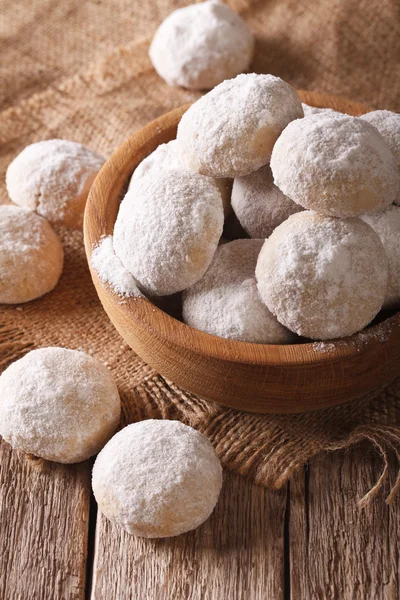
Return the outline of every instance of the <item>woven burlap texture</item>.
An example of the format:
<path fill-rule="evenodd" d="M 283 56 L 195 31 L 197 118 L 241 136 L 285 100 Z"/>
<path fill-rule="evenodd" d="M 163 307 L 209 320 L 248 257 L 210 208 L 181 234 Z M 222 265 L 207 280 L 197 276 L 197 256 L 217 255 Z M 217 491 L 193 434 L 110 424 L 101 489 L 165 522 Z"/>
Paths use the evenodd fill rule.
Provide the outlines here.
<path fill-rule="evenodd" d="M 32 348 L 54 345 L 83 349 L 108 364 L 117 382 L 122 398 L 124 423 L 155 417 L 179 419 L 201 430 L 213 443 L 225 467 L 247 476 L 257 483 L 274 488 L 280 488 L 294 471 L 319 452 L 346 447 L 363 439 L 371 440 L 384 459 L 382 477 L 363 500 L 368 501 L 377 493 L 387 473 L 388 453 L 398 454 L 400 443 L 400 382 L 395 383 L 379 394 L 332 409 L 303 415 L 275 416 L 255 415 L 222 408 L 186 393 L 156 373 L 131 351 L 111 325 L 98 300 L 87 268 L 81 233 L 59 229 L 65 248 L 65 268 L 58 287 L 47 296 L 23 306 L 3 306 L 0 310 L 0 367 L 4 368 Z M 197 98 L 198 94 L 168 87 L 153 71 L 147 55 L 149 36 L 158 22 L 180 3 L 164 1 L 144 0 L 139 10 L 135 3 L 115 0 L 94 3 L 45 1 L 22 2 L 25 11 L 12 11 L 12 3 L 4 7 L 5 29 L 2 52 L 3 111 L 0 115 L 0 168 L 2 180 L 8 163 L 29 142 L 60 136 L 82 142 L 107 156 L 134 131 L 149 121 L 174 107 Z M 396 26 L 397 2 L 337 1 L 308 3 L 304 1 L 254 2 L 237 0 L 230 3 L 249 23 L 257 38 L 254 71 L 278 74 L 299 87 L 344 94 L 354 99 L 394 109 L 399 107 L 400 78 L 395 76 L 399 35 Z M 8 202 L 5 186 L 1 184 L 0 202 Z M 388 499 L 393 500 L 398 481 Z M 37 23 L 34 35 L 29 31 Z"/>

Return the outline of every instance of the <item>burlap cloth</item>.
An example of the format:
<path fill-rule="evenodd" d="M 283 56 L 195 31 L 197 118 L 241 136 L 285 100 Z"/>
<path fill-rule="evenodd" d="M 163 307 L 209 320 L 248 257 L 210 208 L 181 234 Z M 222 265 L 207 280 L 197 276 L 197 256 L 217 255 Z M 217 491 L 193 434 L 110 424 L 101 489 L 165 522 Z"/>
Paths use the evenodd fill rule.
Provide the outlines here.
<path fill-rule="evenodd" d="M 1 4 L 1 59 L 0 168 L 2 181 L 8 163 L 28 143 L 46 138 L 63 137 L 82 142 L 107 156 L 130 134 L 155 117 L 198 96 L 183 90 L 170 88 L 155 74 L 147 57 L 148 43 L 157 24 L 173 9 L 186 2 L 170 0 L 95 0 L 89 1 L 24 0 Z M 256 483 L 276 488 L 282 486 L 293 472 L 318 452 L 346 447 L 363 439 L 371 440 L 384 459 L 384 470 L 380 479 L 363 501 L 370 501 L 387 475 L 389 453 L 398 453 L 400 445 L 400 382 L 394 383 L 377 396 L 358 400 L 337 408 L 303 415 L 267 416 L 248 414 L 221 408 L 180 390 L 141 361 L 120 338 L 103 311 L 90 279 L 80 232 L 61 231 L 66 253 L 64 273 L 56 289 L 43 298 L 22 306 L 3 306 L 0 310 L 0 368 L 4 367 L 31 349 L 39 346 L 58 345 L 83 349 L 108 364 L 117 381 L 122 398 L 124 422 L 157 417 L 180 419 L 198 428 L 212 441 L 225 467 L 248 476 Z M 400 110 L 399 43 L 399 5 L 397 0 L 269 0 L 231 0 L 230 4 L 248 21 L 257 38 L 254 71 L 275 73 L 298 87 L 346 95 L 351 99 L 394 110 Z M 5 187 L 1 183 L 0 202 L 8 202 Z M 398 481 L 388 500 L 393 500 Z"/>

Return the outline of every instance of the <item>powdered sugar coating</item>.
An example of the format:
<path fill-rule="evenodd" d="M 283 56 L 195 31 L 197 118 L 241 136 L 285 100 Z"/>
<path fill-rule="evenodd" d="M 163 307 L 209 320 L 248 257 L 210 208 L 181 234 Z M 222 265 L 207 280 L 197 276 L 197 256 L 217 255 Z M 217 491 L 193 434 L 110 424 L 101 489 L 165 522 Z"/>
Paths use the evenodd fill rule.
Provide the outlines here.
<path fill-rule="evenodd" d="M 92 482 L 93 492 L 101 510 L 105 516 L 131 534 L 149 538 L 160 538 L 178 535 L 196 528 L 210 516 L 218 499 L 222 483 L 222 469 L 214 448 L 202 434 L 178 421 L 158 420 L 146 420 L 129 425 L 115 435 L 98 455 L 93 468 Z"/>
<path fill-rule="evenodd" d="M 388 340 L 392 332 L 395 325 L 392 319 L 389 318 L 371 327 L 369 327 L 347 338 L 326 342 L 313 342 L 313 350 L 319 352 L 324 353 L 331 352 L 339 348 L 348 348 L 352 346 L 358 352 L 359 352 L 371 343 L 377 342 L 384 345 Z"/>
<path fill-rule="evenodd" d="M 180 86 L 190 89 L 210 89 L 225 80 L 231 78 L 248 69 L 252 58 L 254 45 L 253 37 L 245 22 L 225 4 L 216 0 L 210 0 L 195 4 L 176 10 L 167 17 L 158 28 L 151 44 L 149 54 L 154 67 L 159 75 L 171 86 Z"/>
<path fill-rule="evenodd" d="M 395 160 L 386 142 L 375 128 L 363 120 L 345 115 L 322 115 L 318 114 L 290 123 L 276 142 L 271 159 L 271 167 L 276 185 L 290 198 L 305 207 L 323 214 L 340 217 L 351 217 L 383 209 L 392 203 L 397 196 L 399 181 Z"/>
<path fill-rule="evenodd" d="M 135 280 L 116 255 L 113 246 L 113 237 L 112 235 L 103 238 L 97 246 L 93 248 L 90 261 L 92 267 L 96 272 L 102 282 L 110 285 L 111 289 L 116 293 L 122 296 L 131 297 L 139 297 L 143 295 L 138 288 Z"/>
<path fill-rule="evenodd" d="M 295 89 L 279 78 L 269 75 L 258 75 L 253 73 L 239 75 L 235 78 L 223 82 L 193 104 L 183 116 L 179 124 L 177 137 L 182 161 L 192 170 L 213 177 L 227 177 L 232 178 L 248 174 L 259 169 L 269 161 L 273 145 L 280 134 L 289 122 L 304 116 L 300 100 Z"/>
<path fill-rule="evenodd" d="M 75 463 L 85 460 L 99 451 L 117 428 L 120 416 L 120 400 L 117 388 L 110 373 L 103 364 L 80 351 L 54 347 L 49 347 L 32 351 L 8 367 L 0 377 L 0 435 L 13 447 L 46 459 L 64 463 Z"/>
<path fill-rule="evenodd" d="M 243 229 L 253 238 L 267 238 L 275 228 L 292 214 L 304 209 L 284 195 L 278 187 L 274 185 L 271 168 L 267 165 L 257 171 L 246 176 L 235 178 L 232 191 L 231 205 Z"/>
<path fill-rule="evenodd" d="M 261 300 L 257 290 L 255 271 L 258 255 L 263 244 L 263 240 L 242 239 L 223 244 L 217 250 L 209 268 L 201 280 L 184 292 L 182 309 L 184 321 L 191 326 L 202 331 L 218 336 L 247 342 L 277 344 L 293 342 L 294 336 L 278 322 Z"/>
<path fill-rule="evenodd" d="M 258 289 L 263 300 L 271 311 L 283 325 L 302 336 L 320 340 L 344 337 L 359 331 L 369 324 L 382 307 L 388 283 L 388 259 L 377 234 L 360 219 L 344 220 L 317 214 L 310 211 L 303 211 L 292 216 L 278 227 L 265 242 L 258 259 L 256 270 Z"/>
<path fill-rule="evenodd" d="M 165 144 L 161 144 L 150 154 L 139 163 L 132 175 L 128 189 L 130 189 L 133 184 L 149 174 L 153 174 L 161 169 L 166 170 L 185 170 L 186 168 L 181 161 L 178 150 L 176 140 L 173 140 Z"/>
<path fill-rule="evenodd" d="M 84 209 L 88 193 L 96 175 L 104 162 L 104 158 L 80 144 L 69 140 L 52 139 L 35 143 L 28 146 L 10 163 L 6 175 L 6 183 L 8 194 L 14 203 L 37 213 L 54 223 L 61 223 L 74 228 L 82 227 Z"/>
<path fill-rule="evenodd" d="M 389 282 L 384 304 L 384 308 L 398 308 L 400 305 L 400 207 L 391 204 L 386 210 L 381 212 L 363 216 L 362 219 L 372 227 L 379 236 L 389 260 Z"/>
<path fill-rule="evenodd" d="M 328 114 L 329 115 L 339 115 L 344 114 L 330 108 L 326 108 L 318 107 L 311 106 L 305 103 L 302 103 L 303 113 L 304 111 L 304 117 L 317 114 L 324 115 Z"/>
<path fill-rule="evenodd" d="M 11 205 L 0 205 L 0 303 L 12 304 L 28 302 L 49 292 L 56 286 L 63 268 L 63 249 L 60 241 L 48 222 L 34 213 L 19 207 Z"/>
<path fill-rule="evenodd" d="M 376 110 L 363 115 L 360 118 L 368 122 L 376 128 L 385 140 L 392 152 L 397 164 L 398 173 L 400 178 L 400 114 L 385 110 Z M 400 203 L 400 198 L 397 198 L 397 203 Z"/>
<path fill-rule="evenodd" d="M 209 179 L 187 171 L 161 171 L 156 174 L 142 178 L 127 194 L 121 204 L 114 230 L 114 251 L 137 282 L 140 289 L 146 294 L 155 296 L 172 294 L 187 288 L 201 278 L 211 262 L 221 236 L 224 220 L 221 196 L 217 188 Z"/>
<path fill-rule="evenodd" d="M 162 169 L 165 170 L 189 170 L 182 162 L 179 154 L 178 145 L 176 139 L 167 143 L 159 145 L 156 150 L 146 157 L 136 168 L 129 183 L 128 190 L 132 187 L 133 184 L 146 175 L 157 172 Z M 230 202 L 231 198 L 232 180 L 225 178 L 218 179 L 210 178 L 218 188 L 221 194 L 225 217 L 231 212 L 231 206 Z"/>

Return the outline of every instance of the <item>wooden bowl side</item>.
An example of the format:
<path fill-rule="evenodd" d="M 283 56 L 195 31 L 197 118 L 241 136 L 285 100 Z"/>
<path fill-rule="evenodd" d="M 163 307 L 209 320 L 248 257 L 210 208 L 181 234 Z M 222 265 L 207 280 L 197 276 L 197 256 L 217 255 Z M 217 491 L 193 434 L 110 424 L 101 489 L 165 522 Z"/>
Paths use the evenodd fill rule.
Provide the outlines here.
<path fill-rule="evenodd" d="M 220 404 L 247 411 L 265 413 L 286 413 L 301 412 L 333 406 L 369 392 L 389 382 L 399 373 L 400 345 L 400 316 L 396 315 L 386 322 L 370 328 L 368 334 L 356 335 L 337 343 L 284 345 L 266 345 L 238 342 L 213 336 L 194 329 L 168 315 L 145 298 L 122 299 L 100 281 L 96 273 L 91 269 L 92 278 L 100 299 L 109 317 L 121 335 L 134 351 L 159 372 L 185 389 Z M 109 159 L 100 172 L 91 190 L 87 204 L 84 224 L 86 253 L 90 264 L 91 252 L 102 236 L 112 234 L 123 190 L 130 176 L 140 161 L 162 143 L 166 143 L 175 137 L 177 125 L 188 104 L 160 117 L 130 137 Z M 300 92 L 302 100 L 312 105 L 329 107 L 356 115 L 369 111 L 368 107 L 332 96 L 308 92 Z"/>

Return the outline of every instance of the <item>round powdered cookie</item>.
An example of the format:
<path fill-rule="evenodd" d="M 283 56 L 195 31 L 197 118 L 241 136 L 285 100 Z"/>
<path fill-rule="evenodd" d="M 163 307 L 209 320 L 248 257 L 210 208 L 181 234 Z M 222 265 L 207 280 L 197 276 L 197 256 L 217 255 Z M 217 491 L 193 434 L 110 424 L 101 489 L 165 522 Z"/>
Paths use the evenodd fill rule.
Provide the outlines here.
<path fill-rule="evenodd" d="M 311 106 L 305 103 L 302 103 L 303 113 L 304 111 L 304 117 L 317 114 L 324 115 L 341 115 L 344 113 L 341 113 L 330 108 L 326 108 L 318 107 Z"/>
<path fill-rule="evenodd" d="M 395 160 L 386 142 L 375 128 L 361 119 L 344 115 L 322 115 L 318 114 L 289 123 L 275 144 L 271 159 L 271 167 L 276 185 L 291 199 L 305 207 L 323 214 L 340 217 L 349 217 L 377 211 L 388 206 L 395 200 L 400 185 Z"/>
<path fill-rule="evenodd" d="M 102 157 L 80 144 L 72 141 L 56 139 L 52 139 L 35 143 L 28 146 L 10 163 L 6 175 L 6 183 L 8 194 L 14 203 L 37 213 L 54 223 L 62 223 L 69 227 L 78 228 L 82 227 L 84 209 L 88 193 L 95 178 L 104 161 Z"/>
<path fill-rule="evenodd" d="M 372 227 L 379 236 L 389 260 L 389 282 L 384 304 L 384 308 L 398 308 L 400 305 L 400 207 L 393 205 L 381 212 L 363 216 L 362 219 Z"/>
<path fill-rule="evenodd" d="M 259 292 L 266 305 L 283 325 L 302 336 L 322 340 L 348 336 L 362 329 L 371 322 L 382 306 L 386 292 L 388 279 L 388 259 L 377 234 L 365 223 L 359 219 L 344 220 L 320 215 L 310 211 L 303 211 L 292 216 L 278 227 L 265 242 L 258 259 L 256 271 Z"/>
<path fill-rule="evenodd" d="M 128 190 L 138 181 L 143 177 L 152 173 L 157 173 L 160 169 L 169 170 L 190 170 L 181 162 L 176 139 L 167 143 L 159 145 L 155 151 L 142 160 L 135 170 L 129 183 Z M 226 217 L 231 211 L 231 202 L 232 180 L 225 178 L 215 179 L 217 178 L 211 178 L 220 191 L 225 215 Z"/>
<path fill-rule="evenodd" d="M 156 296 L 172 294 L 187 288 L 201 278 L 211 262 L 221 236 L 224 218 L 221 196 L 217 187 L 208 179 L 188 171 L 172 171 L 162 171 L 142 178 L 127 194 L 121 204 L 114 230 L 114 251 L 134 278 L 144 293 Z"/>
<path fill-rule="evenodd" d="M 113 434 L 119 422 L 120 414 L 120 400 L 117 388 L 110 373 L 103 364 L 82 352 L 56 347 L 49 347 L 32 351 L 6 369 L 0 377 L 0 435 L 13 447 L 42 458 L 62 463 L 75 463 L 85 460 L 99 451 Z"/>
<path fill-rule="evenodd" d="M 288 84 L 279 78 L 271 75 L 259 75 L 254 74 L 240 75 L 233 79 L 225 81 L 194 103 L 183 116 L 179 124 L 177 138 L 182 161 L 191 169 L 208 176 L 233 178 L 251 173 L 266 164 L 269 160 L 274 143 L 287 124 L 294 119 L 303 117 L 301 103 L 296 91 Z"/>
<path fill-rule="evenodd" d="M 253 238 L 267 238 L 275 228 L 292 214 L 304 209 L 284 195 L 278 187 L 274 185 L 271 168 L 267 165 L 257 171 L 246 176 L 235 178 L 233 186 L 231 203 L 234 211 L 242 227 Z"/>
<path fill-rule="evenodd" d="M 263 240 L 243 239 L 224 244 L 219 247 L 209 268 L 200 281 L 183 293 L 183 320 L 192 327 L 217 336 L 248 342 L 273 344 L 288 343 L 294 339 L 294 335 L 282 326 L 263 303 L 258 293 L 255 277 L 255 269 L 258 255 L 263 244 Z"/>
<path fill-rule="evenodd" d="M 0 303 L 12 304 L 28 302 L 45 294 L 55 287 L 61 274 L 63 266 L 63 249 L 60 241 L 46 220 L 31 212 L 16 206 L 8 205 L 1 205 L 0 210 Z"/>
<path fill-rule="evenodd" d="M 204 436 L 192 428 L 177 421 L 159 420 L 147 420 L 127 426 L 114 436 L 99 454 L 94 465 L 92 479 L 93 492 L 100 509 L 106 517 L 131 534 L 149 538 L 158 538 L 175 536 L 198 527 L 210 516 L 218 499 L 222 483 L 222 469 L 214 448 Z"/>
<path fill-rule="evenodd" d="M 254 44 L 253 37 L 245 22 L 225 4 L 216 0 L 210 0 L 205 2 L 188 6 L 175 11 L 166 18 L 157 30 L 150 47 L 149 55 L 156 71 L 169 85 L 176 85 L 191 89 L 210 89 L 225 80 L 231 78 L 248 69 L 252 58 Z"/>
<path fill-rule="evenodd" d="M 396 161 L 399 175 L 400 177 L 400 114 L 385 110 L 378 110 L 362 115 L 360 118 L 372 124 L 380 133 L 387 143 L 393 154 Z M 398 198 L 396 203 L 400 203 L 400 198 Z"/>

